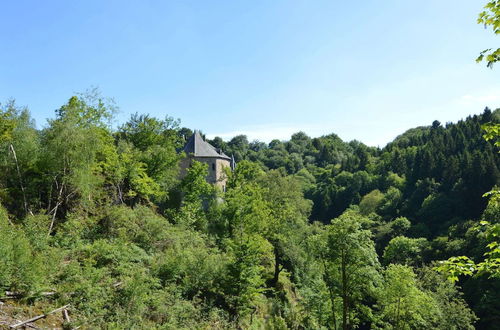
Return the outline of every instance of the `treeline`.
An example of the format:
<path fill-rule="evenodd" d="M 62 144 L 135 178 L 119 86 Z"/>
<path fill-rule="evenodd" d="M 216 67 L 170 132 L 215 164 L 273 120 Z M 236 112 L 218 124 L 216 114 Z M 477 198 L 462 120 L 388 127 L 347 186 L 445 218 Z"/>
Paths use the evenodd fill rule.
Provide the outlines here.
<path fill-rule="evenodd" d="M 274 140 L 267 144 L 257 141 L 249 142 L 244 135 L 236 136 L 227 143 L 216 137 L 211 143 L 235 155 L 237 161 L 244 159 L 259 163 L 266 169 L 284 168 L 288 174 L 301 176 L 310 186 L 305 195 L 315 202 L 311 219 L 326 222 L 342 213 L 351 205 L 357 205 L 366 197 L 365 205 L 379 204 L 377 212 L 386 219 L 404 215 L 420 226 L 419 231 L 429 238 L 445 233 L 449 226 L 467 219 L 479 219 L 488 201 L 481 196 L 499 182 L 500 159 L 494 147 L 482 138 L 481 124 L 499 121 L 500 112 L 486 108 L 482 115 L 474 115 L 455 124 L 449 123 L 444 127 L 436 120 L 431 126 L 412 129 L 401 135 L 382 149 L 367 146 L 357 141 L 346 143 L 334 134 L 313 139 L 301 132 L 294 134 L 289 141 Z"/>
<path fill-rule="evenodd" d="M 482 125 L 489 122 L 500 123 L 500 110 L 492 111 L 487 107 L 481 115 L 474 115 L 458 122 L 444 125 L 437 121 L 428 126 L 411 129 L 398 137 L 382 149 L 367 146 L 357 141 L 345 142 L 333 134 L 312 139 L 302 132 L 294 134 L 289 141 L 273 140 L 268 145 L 257 141 L 249 142 L 245 136 L 237 136 L 227 142 L 215 137 L 212 143 L 234 154 L 237 159 L 245 159 L 258 163 L 265 169 L 283 169 L 303 182 L 305 196 L 314 202 L 309 221 L 319 221 L 326 224 L 343 213 L 353 205 L 358 205 L 360 213 L 375 220 L 372 230 L 379 256 L 397 244 L 413 251 L 411 258 L 413 264 L 427 264 L 456 255 L 467 255 L 479 260 L 484 259 L 485 233 L 475 229 L 479 219 L 498 222 L 498 214 L 494 205 L 485 211 L 488 201 L 483 195 L 499 183 L 500 158 L 497 149 L 483 138 Z M 476 326 L 488 328 L 492 324 L 500 322 L 500 317 L 491 315 L 500 312 L 500 281 L 493 279 L 480 278 L 462 279 L 466 299 L 482 319 Z M 402 219 L 406 220 L 404 233 L 400 231 Z M 409 239 L 398 238 L 391 242 L 394 237 L 403 234 Z M 397 250 L 404 256 L 408 252 Z"/>
<path fill-rule="evenodd" d="M 112 130 L 114 106 L 95 93 L 72 97 L 41 130 L 36 128 L 28 110 L 10 102 L 2 107 L 0 117 L 0 169 L 3 174 L 0 178 L 0 299 L 7 290 L 22 300 L 0 307 L 19 318 L 31 311 L 44 311 L 69 304 L 72 323 L 64 326 L 112 328 L 195 328 L 346 329 L 357 328 L 386 329 L 460 329 L 487 328 L 498 322 L 498 282 L 484 277 L 463 280 L 472 312 L 459 289 L 433 268 L 432 262 L 459 253 L 480 259 L 486 242 L 481 233 L 472 230 L 475 220 L 498 215 L 498 206 L 486 202 L 481 196 L 498 182 L 498 157 L 495 150 L 481 138 L 480 123 L 497 118 L 491 111 L 442 128 L 439 123 L 409 131 L 381 150 L 355 142 L 346 143 L 334 134 L 312 139 L 301 133 L 294 134 L 290 141 L 252 142 L 239 135 L 227 143 L 216 137 L 211 143 L 236 157 L 238 164 L 234 172 L 229 172 L 225 194 L 206 182 L 207 166 L 195 162 L 183 179 L 179 180 L 180 147 L 192 132 L 171 118 L 161 119 L 134 114 L 128 122 Z"/>

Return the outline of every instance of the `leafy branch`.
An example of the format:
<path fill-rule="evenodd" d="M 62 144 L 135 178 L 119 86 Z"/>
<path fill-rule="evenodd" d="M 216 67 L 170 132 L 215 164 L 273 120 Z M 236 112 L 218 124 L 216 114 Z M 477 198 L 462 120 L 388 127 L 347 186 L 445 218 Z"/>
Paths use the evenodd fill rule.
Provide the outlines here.
<path fill-rule="evenodd" d="M 485 10 L 480 13 L 476 23 L 483 24 L 485 28 L 492 27 L 494 34 L 500 34 L 500 0 L 492 0 L 487 3 L 484 8 Z M 479 63 L 486 59 L 487 67 L 492 68 L 494 63 L 500 60 L 500 48 L 495 49 L 491 48 L 482 51 L 476 60 Z"/>

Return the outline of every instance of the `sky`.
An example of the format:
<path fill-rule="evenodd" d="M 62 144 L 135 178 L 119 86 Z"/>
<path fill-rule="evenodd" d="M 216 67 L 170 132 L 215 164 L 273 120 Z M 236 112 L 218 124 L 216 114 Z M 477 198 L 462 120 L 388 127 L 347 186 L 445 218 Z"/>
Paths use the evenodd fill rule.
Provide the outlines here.
<path fill-rule="evenodd" d="M 39 128 L 44 128 L 47 118 L 54 118 L 55 111 L 76 93 L 97 86 L 104 96 L 113 98 L 119 108 L 114 125 L 126 122 L 133 113 L 146 113 L 159 118 L 170 116 L 180 118 L 182 126 L 201 130 L 209 137 L 220 136 L 226 140 L 238 134 L 246 134 L 249 140 L 269 141 L 273 139 L 287 140 L 294 132 L 303 131 L 312 137 L 335 133 L 345 140 L 359 140 L 369 145 L 381 147 L 409 128 L 431 124 L 433 120 L 455 122 L 471 114 L 480 114 L 486 105 L 493 109 L 500 107 L 500 68 L 489 69 L 474 61 L 481 50 L 498 46 L 500 38 L 475 22 L 486 0 L 423 0 L 417 1 L 389 0 L 337 1 L 333 0 L 119 1 L 30 1 L 2 1 L 0 18 L 0 103 L 14 98 L 17 104 L 28 107 Z"/>

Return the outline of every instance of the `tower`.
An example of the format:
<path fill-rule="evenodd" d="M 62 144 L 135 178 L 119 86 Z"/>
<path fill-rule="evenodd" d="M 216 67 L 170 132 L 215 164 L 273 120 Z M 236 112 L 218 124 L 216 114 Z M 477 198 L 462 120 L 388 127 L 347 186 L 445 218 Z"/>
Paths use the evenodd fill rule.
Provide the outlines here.
<path fill-rule="evenodd" d="M 203 139 L 199 132 L 196 130 L 186 143 L 183 150 L 187 157 L 181 161 L 181 176 L 184 176 L 187 169 L 191 164 L 193 160 L 194 160 L 208 164 L 208 174 L 206 178 L 207 182 L 218 186 L 221 190 L 225 191 L 227 178 L 225 174 L 224 168 L 234 169 L 234 158 L 232 159 L 220 150 L 214 147 Z"/>

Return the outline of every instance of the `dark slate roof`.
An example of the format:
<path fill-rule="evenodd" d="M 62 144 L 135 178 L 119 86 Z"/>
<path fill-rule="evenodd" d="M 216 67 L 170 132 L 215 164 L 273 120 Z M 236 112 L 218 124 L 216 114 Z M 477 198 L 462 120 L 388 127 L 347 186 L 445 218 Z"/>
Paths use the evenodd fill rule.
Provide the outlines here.
<path fill-rule="evenodd" d="M 192 154 L 196 157 L 205 157 L 220 158 L 224 159 L 231 160 L 230 157 L 225 154 L 220 150 L 218 150 L 207 142 L 203 140 L 203 139 L 197 130 L 191 137 L 187 142 L 183 150 L 187 154 Z"/>

